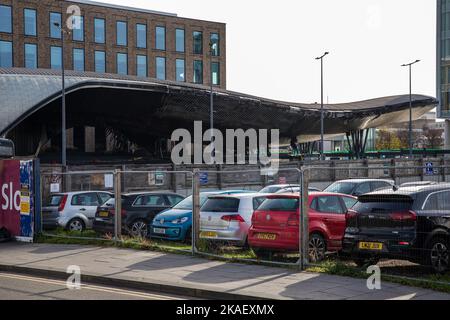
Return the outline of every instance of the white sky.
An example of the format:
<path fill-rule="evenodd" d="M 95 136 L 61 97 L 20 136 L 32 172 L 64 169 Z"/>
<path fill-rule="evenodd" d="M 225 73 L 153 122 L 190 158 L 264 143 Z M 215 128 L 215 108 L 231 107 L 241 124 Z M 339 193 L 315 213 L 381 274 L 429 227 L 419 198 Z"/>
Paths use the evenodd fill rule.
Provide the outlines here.
<path fill-rule="evenodd" d="M 110 3 L 176 13 L 181 17 L 196 18 L 227 23 L 227 89 L 270 98 L 298 102 L 320 102 L 320 64 L 313 59 L 326 51 L 331 51 L 325 62 L 325 103 L 328 95 L 330 103 L 347 102 L 384 96 L 408 93 L 408 71 L 399 65 L 418 59 L 423 61 L 414 67 L 413 92 L 435 96 L 436 24 L 436 0 L 280 0 L 274 1 L 260 0 L 99 0 Z"/>

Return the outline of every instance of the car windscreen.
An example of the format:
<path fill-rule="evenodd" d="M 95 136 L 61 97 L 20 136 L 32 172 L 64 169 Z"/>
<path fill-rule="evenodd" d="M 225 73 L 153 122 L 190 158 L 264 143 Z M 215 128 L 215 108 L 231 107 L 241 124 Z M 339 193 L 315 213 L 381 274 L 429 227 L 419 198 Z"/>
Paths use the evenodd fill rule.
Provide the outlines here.
<path fill-rule="evenodd" d="M 110 207 L 114 207 L 115 205 L 115 198 L 110 198 L 109 200 L 105 202 L 102 206 Z M 128 198 L 123 196 L 122 197 L 122 202 L 121 200 L 122 205 L 124 204 L 126 199 Z"/>
<path fill-rule="evenodd" d="M 190 196 L 186 198 L 173 207 L 173 209 L 184 210 L 193 210 L 193 200 L 192 196 Z M 202 206 L 208 198 L 208 195 L 206 194 L 200 194 L 200 206 Z"/>
<path fill-rule="evenodd" d="M 364 214 L 375 213 L 384 214 L 382 213 L 402 212 L 407 211 L 411 209 L 413 203 L 412 199 L 367 199 L 363 201 L 359 201 L 353 206 L 352 210 L 356 211 L 356 212 Z"/>
<path fill-rule="evenodd" d="M 239 208 L 240 200 L 235 198 L 209 198 L 202 207 L 200 211 L 207 212 L 221 212 L 234 213 L 239 211 Z"/>
<path fill-rule="evenodd" d="M 263 211 L 297 211 L 299 207 L 299 200 L 295 198 L 270 198 L 266 200 L 259 206 L 258 210 Z"/>
<path fill-rule="evenodd" d="M 353 190 L 356 185 L 356 183 L 350 182 L 336 182 L 332 184 L 325 189 L 324 192 L 329 192 L 345 194 L 351 194 Z"/>
<path fill-rule="evenodd" d="M 268 186 L 264 188 L 259 191 L 261 193 L 275 193 L 283 188 L 275 186 Z"/>
<path fill-rule="evenodd" d="M 52 207 L 57 207 L 61 204 L 62 198 L 63 200 L 64 195 L 51 195 L 47 202 L 47 206 Z"/>

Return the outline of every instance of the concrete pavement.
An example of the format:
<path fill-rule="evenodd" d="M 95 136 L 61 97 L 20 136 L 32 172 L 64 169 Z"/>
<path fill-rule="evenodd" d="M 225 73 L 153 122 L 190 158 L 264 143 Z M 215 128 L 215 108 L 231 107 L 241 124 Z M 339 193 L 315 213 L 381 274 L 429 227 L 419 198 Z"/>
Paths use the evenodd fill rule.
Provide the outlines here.
<path fill-rule="evenodd" d="M 366 285 L 366 280 L 353 278 L 306 272 L 298 272 L 281 268 L 214 261 L 196 257 L 156 252 L 93 246 L 38 244 L 5 243 L 0 245 L 0 270 L 16 272 L 32 272 L 36 274 L 66 277 L 66 268 L 70 265 L 78 265 L 86 281 L 93 280 L 136 288 L 140 285 L 141 289 L 204 298 L 233 299 L 247 298 L 266 299 L 304 299 L 333 300 L 352 299 L 369 300 L 392 299 L 423 299 L 436 300 L 441 299 L 450 300 L 449 294 L 384 282 L 381 290 L 369 290 Z"/>

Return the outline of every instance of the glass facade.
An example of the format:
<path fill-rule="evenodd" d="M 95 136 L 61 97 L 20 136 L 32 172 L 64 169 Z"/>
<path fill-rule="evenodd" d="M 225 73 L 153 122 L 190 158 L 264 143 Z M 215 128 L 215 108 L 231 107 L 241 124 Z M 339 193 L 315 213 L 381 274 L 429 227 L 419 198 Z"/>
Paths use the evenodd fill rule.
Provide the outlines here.
<path fill-rule="evenodd" d="M 166 31 L 165 27 L 159 26 L 157 26 L 155 32 L 156 46 L 155 48 L 159 50 L 165 50 L 166 44 L 166 34 L 165 36 Z"/>
<path fill-rule="evenodd" d="M 116 31 L 117 45 L 123 46 L 127 46 L 127 23 L 122 21 L 118 21 L 116 24 Z"/>
<path fill-rule="evenodd" d="M 84 41 L 84 18 L 85 17 L 81 16 L 78 18 L 73 18 L 73 25 L 74 29 L 72 31 L 72 36 L 74 41 Z M 79 21 L 76 20 L 79 19 Z"/>
<path fill-rule="evenodd" d="M 24 9 L 24 31 L 25 35 L 30 36 L 37 36 L 37 19 L 36 10 L 32 9 Z"/>
<path fill-rule="evenodd" d="M 62 67 L 62 51 L 61 47 L 56 46 L 52 46 L 51 49 L 51 57 L 50 55 L 51 63 L 51 69 L 61 69 Z"/>
<path fill-rule="evenodd" d="M 212 81 L 213 85 L 220 85 L 220 66 L 219 62 L 212 62 L 211 67 L 211 71 Z"/>
<path fill-rule="evenodd" d="M 176 59 L 176 81 L 183 82 L 185 82 L 185 60 L 183 59 Z"/>
<path fill-rule="evenodd" d="M 84 53 L 84 49 L 74 48 L 73 51 L 73 70 L 78 71 L 84 71 L 85 69 Z"/>
<path fill-rule="evenodd" d="M 147 56 L 143 55 L 137 55 L 136 64 L 136 72 L 137 76 L 143 77 L 147 77 L 148 76 L 147 65 Z"/>
<path fill-rule="evenodd" d="M 13 67 L 13 57 L 12 46 L 12 42 L 8 41 L 0 41 L 0 67 L 7 68 Z"/>
<path fill-rule="evenodd" d="M 185 52 L 185 30 L 183 29 L 176 29 L 176 51 L 179 52 Z"/>
<path fill-rule="evenodd" d="M 25 52 L 25 60 L 24 62 L 25 68 L 34 69 L 36 69 L 38 67 L 37 58 L 38 57 L 37 52 L 37 45 L 35 44 L 25 44 L 24 48 Z"/>
<path fill-rule="evenodd" d="M 220 41 L 219 34 L 217 33 L 211 33 L 210 40 L 212 47 L 211 46 L 212 55 L 215 56 L 219 56 L 220 54 Z"/>
<path fill-rule="evenodd" d="M 147 26 L 144 24 L 137 24 L 136 27 L 136 42 L 137 48 L 147 48 Z"/>
<path fill-rule="evenodd" d="M 450 0 L 438 0 L 438 9 L 439 13 L 438 18 L 438 31 L 437 29 L 438 37 L 438 46 L 440 50 L 438 50 L 437 72 L 438 76 L 438 96 L 440 96 L 440 107 L 438 111 L 438 116 L 442 118 L 450 118 Z"/>
<path fill-rule="evenodd" d="M 203 62 L 200 60 L 196 60 L 194 61 L 193 70 L 193 82 L 197 84 L 202 84 L 203 82 Z"/>
<path fill-rule="evenodd" d="M 12 33 L 12 9 L 10 6 L 0 5 L 0 32 L 11 33 Z"/>
<path fill-rule="evenodd" d="M 193 53 L 196 54 L 202 54 L 203 52 L 203 33 L 198 31 L 194 31 L 193 34 Z"/>
<path fill-rule="evenodd" d="M 94 20 L 94 33 L 95 43 L 99 43 L 101 44 L 105 43 L 105 21 L 104 19 L 96 18 Z"/>
<path fill-rule="evenodd" d="M 163 57 L 156 57 L 156 78 L 160 80 L 165 80 L 166 78 L 166 59 Z"/>
<path fill-rule="evenodd" d="M 117 53 L 117 73 L 121 75 L 127 75 L 128 73 L 128 55 L 124 53 Z"/>
<path fill-rule="evenodd" d="M 106 71 L 106 56 L 105 51 L 95 51 L 95 72 L 101 73 L 105 73 Z"/>
<path fill-rule="evenodd" d="M 60 39 L 61 37 L 61 29 L 54 24 L 58 24 L 61 28 L 62 27 L 61 20 L 61 14 L 59 13 L 51 12 L 50 15 L 50 37 L 53 38 Z"/>

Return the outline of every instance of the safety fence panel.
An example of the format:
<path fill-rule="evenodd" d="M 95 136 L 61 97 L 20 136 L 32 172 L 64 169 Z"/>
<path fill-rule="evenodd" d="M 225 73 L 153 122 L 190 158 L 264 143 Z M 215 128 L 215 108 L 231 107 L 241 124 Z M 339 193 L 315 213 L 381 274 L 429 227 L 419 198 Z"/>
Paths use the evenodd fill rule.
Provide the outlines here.
<path fill-rule="evenodd" d="M 307 266 L 366 273 L 379 268 L 382 276 L 404 279 L 408 278 L 430 282 L 450 283 L 449 271 L 450 225 L 450 167 L 437 165 L 424 161 L 423 166 L 407 165 L 391 167 L 390 163 L 360 167 L 345 165 L 338 167 L 306 167 L 302 169 L 305 182 L 310 190 L 317 188 L 324 192 L 310 192 L 308 215 L 308 240 L 302 249 L 308 252 Z"/>
<path fill-rule="evenodd" d="M 194 208 L 194 233 L 195 249 L 198 254 L 236 261 L 246 261 L 275 264 L 301 266 L 300 237 L 302 225 L 302 220 L 299 214 L 303 201 L 302 194 L 302 174 L 298 168 L 284 168 L 270 172 L 262 170 L 257 168 L 242 171 L 226 170 L 216 171 L 205 169 L 200 169 L 194 173 Z"/>

